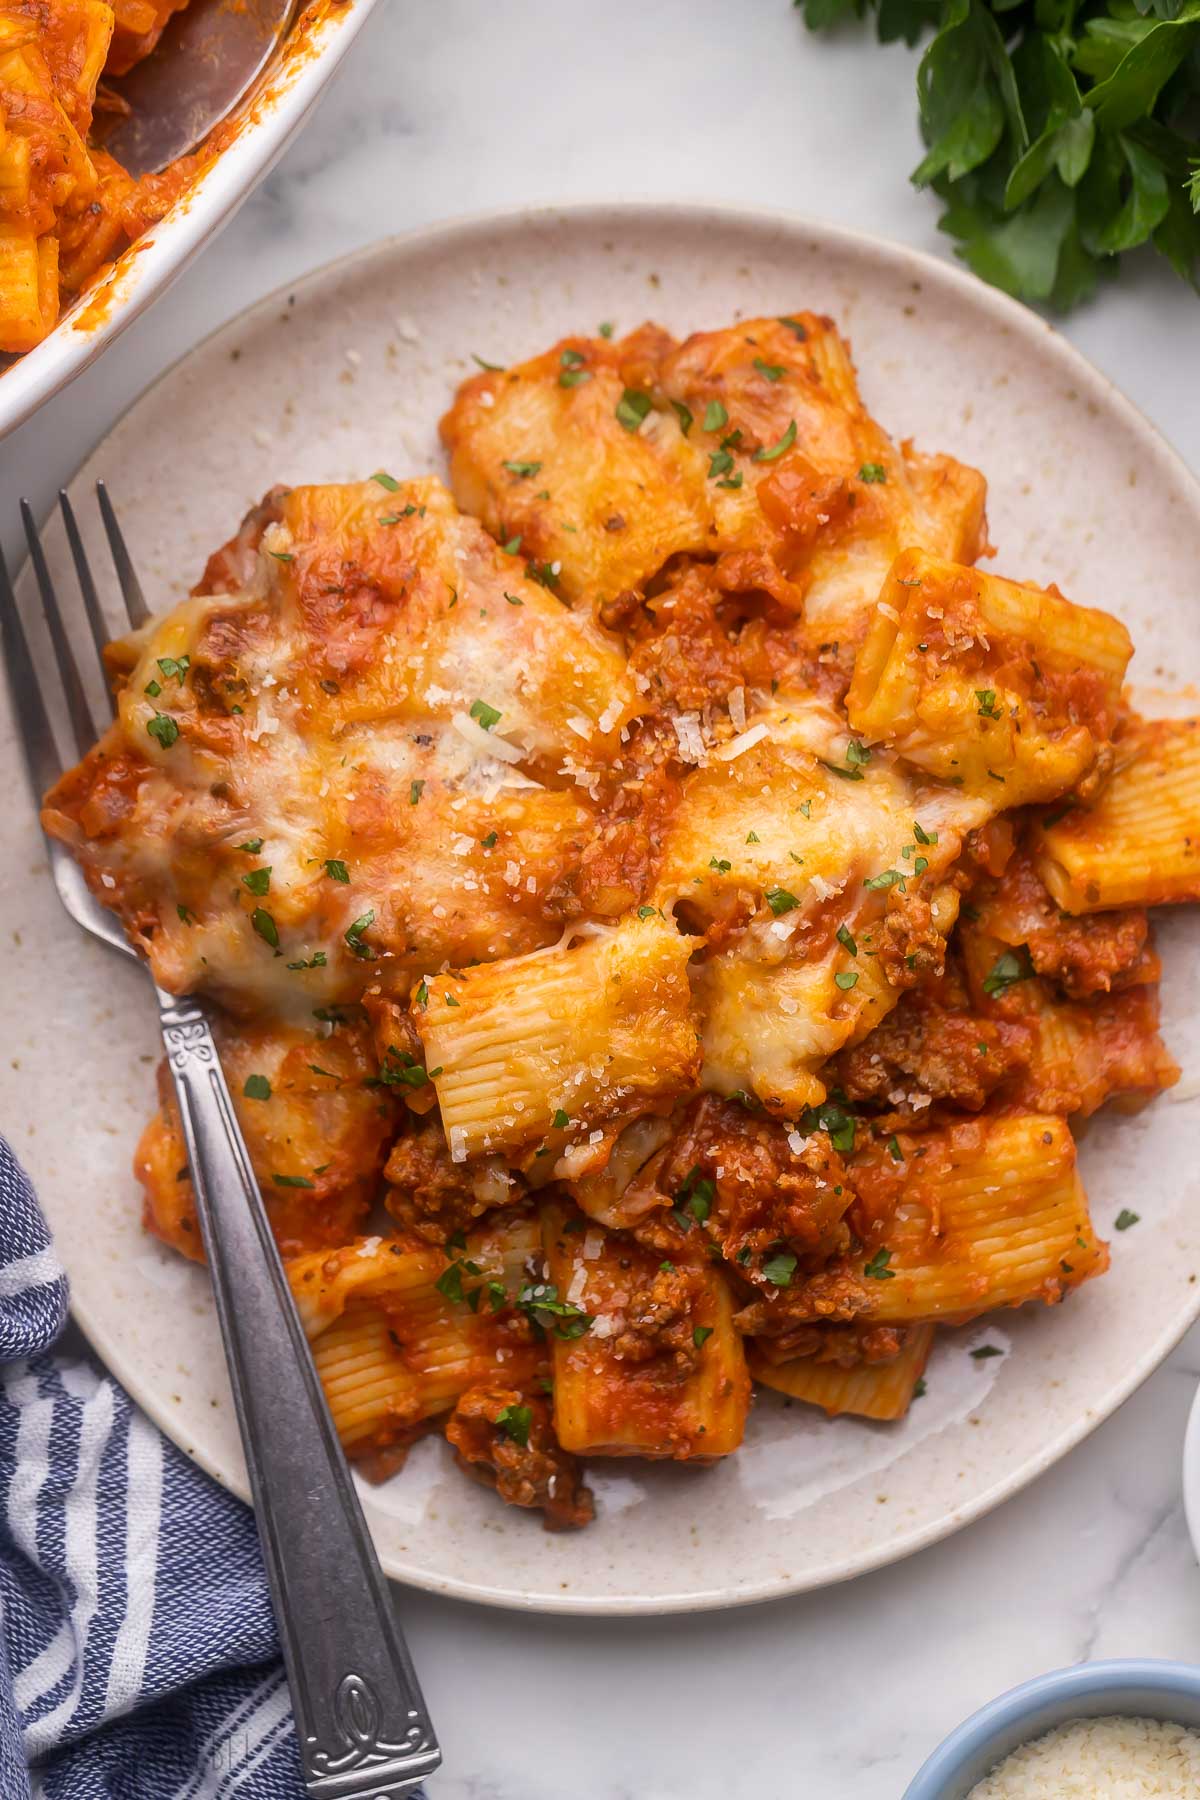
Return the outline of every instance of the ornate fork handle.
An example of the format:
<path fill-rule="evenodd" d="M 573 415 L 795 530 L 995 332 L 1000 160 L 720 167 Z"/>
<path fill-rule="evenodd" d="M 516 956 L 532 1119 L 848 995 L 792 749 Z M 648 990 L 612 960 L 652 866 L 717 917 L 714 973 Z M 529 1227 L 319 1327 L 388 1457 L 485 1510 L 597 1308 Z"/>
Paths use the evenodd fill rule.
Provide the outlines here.
<path fill-rule="evenodd" d="M 253 1176 L 207 1019 L 199 1005 L 158 991 L 162 1032 L 177 1096 L 267 1571 L 291 1689 L 307 1793 L 314 1800 L 401 1800 L 440 1765 L 441 1754 L 346 1465 L 332 1425 Z"/>

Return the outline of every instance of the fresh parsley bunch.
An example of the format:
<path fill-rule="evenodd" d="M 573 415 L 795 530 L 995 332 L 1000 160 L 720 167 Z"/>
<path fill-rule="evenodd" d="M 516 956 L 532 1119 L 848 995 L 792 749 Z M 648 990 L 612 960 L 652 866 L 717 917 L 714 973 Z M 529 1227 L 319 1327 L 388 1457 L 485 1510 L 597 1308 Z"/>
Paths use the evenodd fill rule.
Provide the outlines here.
<path fill-rule="evenodd" d="M 959 241 L 959 253 L 979 276 L 1021 298 L 1066 310 L 1091 295 L 1100 277 L 1115 272 L 1121 254 L 1151 240 L 1182 278 L 1196 285 L 1200 252 L 1200 0 L 795 0 L 813 31 L 873 13 L 879 41 L 916 43 L 926 28 L 936 32 L 919 65 L 917 85 L 921 130 L 928 152 L 911 176 L 916 185 L 931 187 L 945 204 L 941 227 Z"/>

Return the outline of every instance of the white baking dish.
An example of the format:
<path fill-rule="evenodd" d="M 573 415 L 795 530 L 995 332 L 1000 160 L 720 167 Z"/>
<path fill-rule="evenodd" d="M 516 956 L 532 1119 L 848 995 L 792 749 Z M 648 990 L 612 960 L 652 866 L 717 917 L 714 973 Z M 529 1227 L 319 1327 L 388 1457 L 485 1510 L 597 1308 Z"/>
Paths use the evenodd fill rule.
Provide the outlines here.
<path fill-rule="evenodd" d="M 233 142 L 158 224 L 129 247 L 63 315 L 55 329 L 38 346 L 0 368 L 0 438 L 4 437 L 101 354 L 108 344 L 147 308 L 234 213 L 276 161 L 327 85 L 378 0 L 333 0 L 315 16 L 303 13 L 276 57 L 263 85 L 245 107 L 242 126 Z"/>

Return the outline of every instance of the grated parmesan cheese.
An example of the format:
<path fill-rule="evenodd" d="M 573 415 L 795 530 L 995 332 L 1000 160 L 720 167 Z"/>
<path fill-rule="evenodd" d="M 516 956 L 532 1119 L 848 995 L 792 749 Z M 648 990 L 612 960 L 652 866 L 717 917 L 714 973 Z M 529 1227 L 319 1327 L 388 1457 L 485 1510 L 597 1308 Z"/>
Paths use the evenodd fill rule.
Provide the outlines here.
<path fill-rule="evenodd" d="M 728 711 L 736 732 L 741 733 L 746 729 L 746 717 L 745 690 L 741 685 L 731 690 L 727 698 Z"/>
<path fill-rule="evenodd" d="M 1193 1800 L 1200 1791 L 1200 1733 L 1173 1722 L 1115 1716 L 1072 1721 L 1016 1749 L 969 1791 L 968 1800 Z"/>
<path fill-rule="evenodd" d="M 761 722 L 744 731 L 720 748 L 716 753 L 719 760 L 732 761 L 771 735 L 768 726 Z"/>
<path fill-rule="evenodd" d="M 515 745 L 485 729 L 465 712 L 455 712 L 451 719 L 451 726 L 474 748 L 509 763 L 519 762 L 525 752 Z"/>
<path fill-rule="evenodd" d="M 705 757 L 705 748 L 700 726 L 700 715 L 696 712 L 690 712 L 672 718 L 672 722 L 677 738 L 681 757 L 685 761 L 697 764 L 702 763 Z"/>

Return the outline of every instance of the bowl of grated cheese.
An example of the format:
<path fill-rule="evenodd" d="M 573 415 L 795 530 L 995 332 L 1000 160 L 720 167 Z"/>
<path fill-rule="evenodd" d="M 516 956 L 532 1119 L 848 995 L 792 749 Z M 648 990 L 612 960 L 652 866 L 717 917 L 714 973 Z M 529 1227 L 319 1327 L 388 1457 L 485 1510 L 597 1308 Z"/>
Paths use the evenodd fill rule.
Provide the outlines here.
<path fill-rule="evenodd" d="M 902 1800 L 1195 1800 L 1200 1794 L 1200 1666 L 1156 1660 L 1130 1659 L 1081 1664 L 1037 1677 L 992 1701 L 961 1724 L 927 1760 L 905 1792 Z"/>

